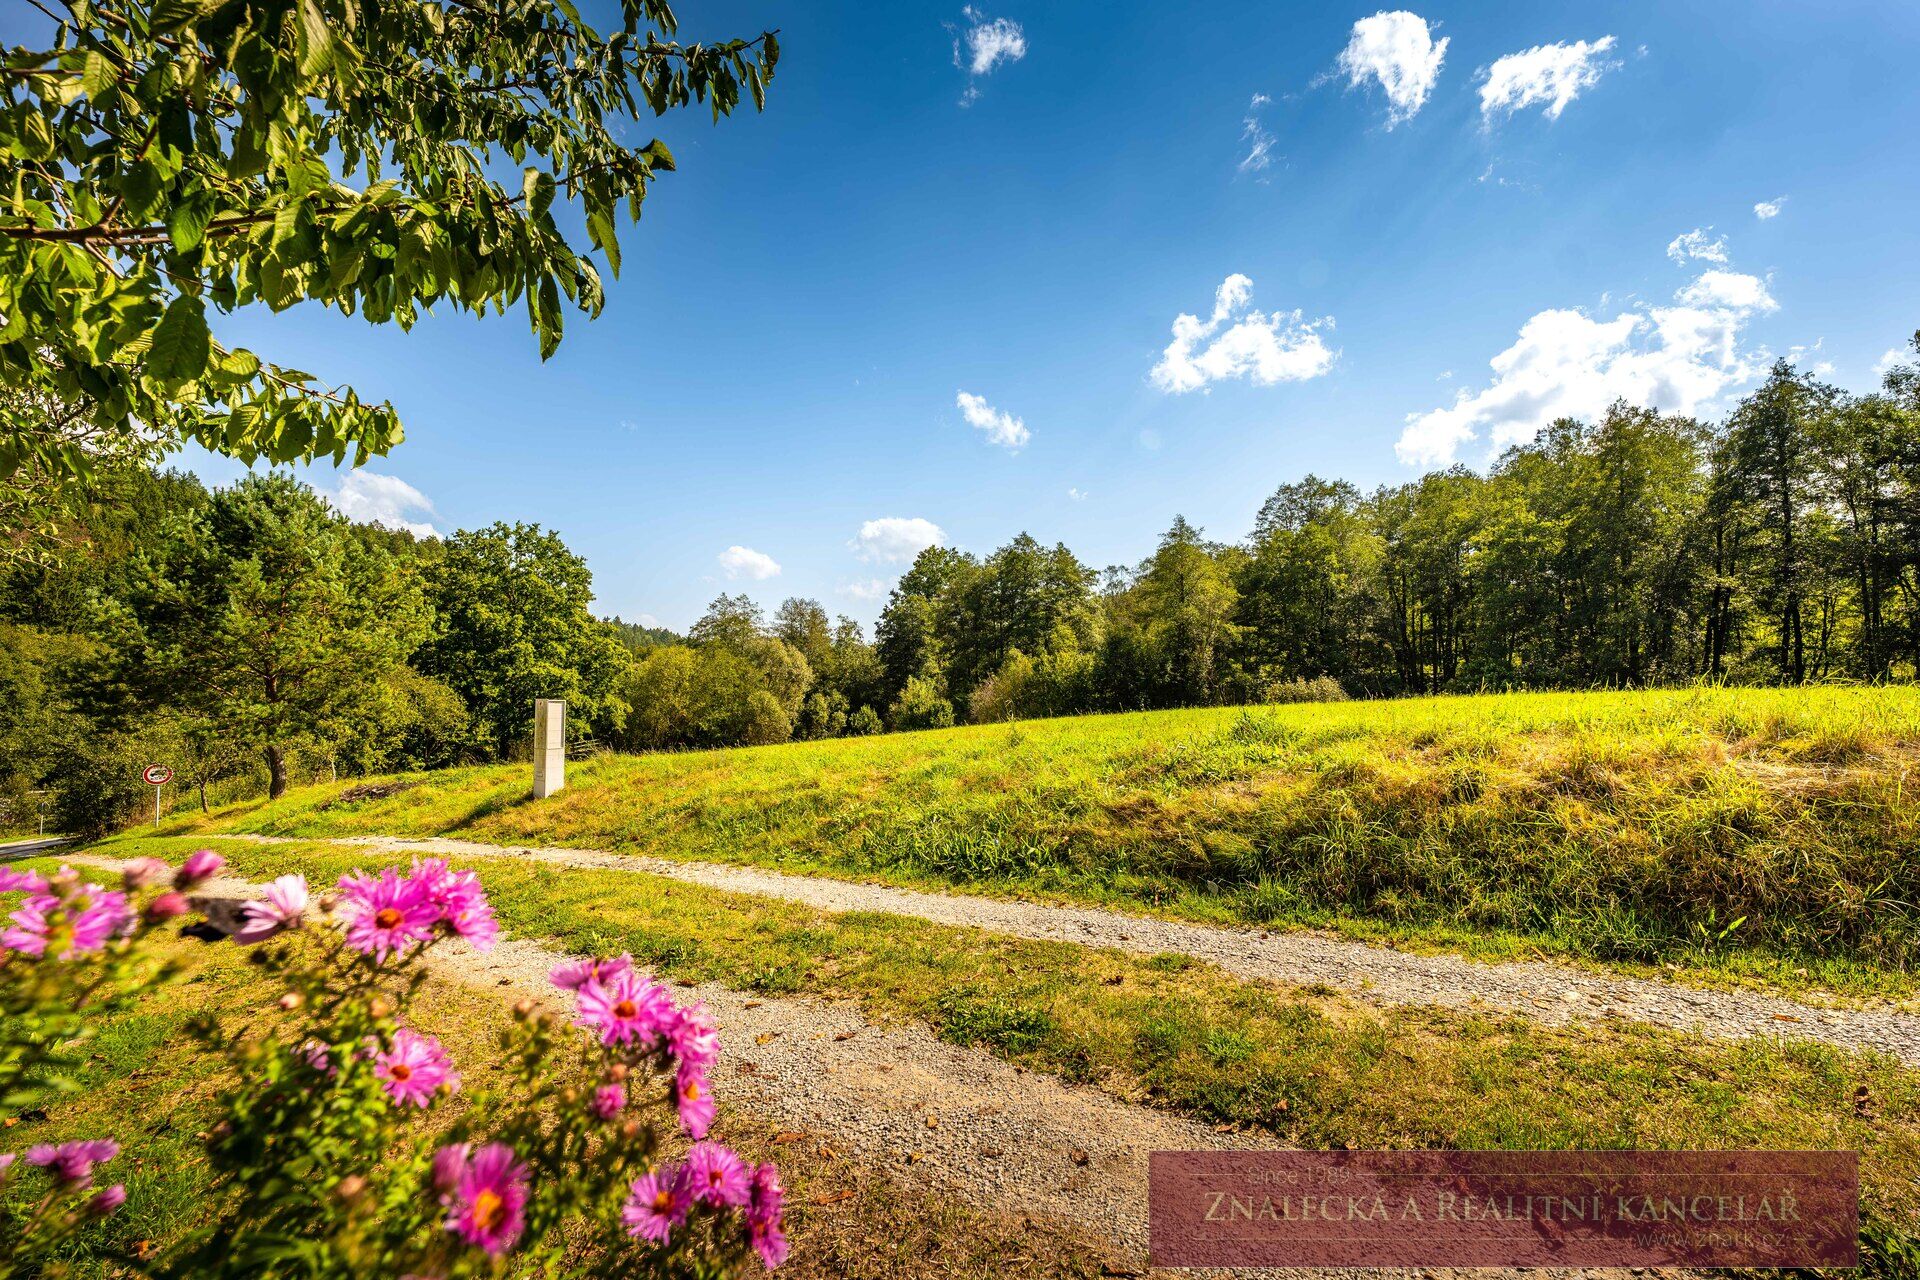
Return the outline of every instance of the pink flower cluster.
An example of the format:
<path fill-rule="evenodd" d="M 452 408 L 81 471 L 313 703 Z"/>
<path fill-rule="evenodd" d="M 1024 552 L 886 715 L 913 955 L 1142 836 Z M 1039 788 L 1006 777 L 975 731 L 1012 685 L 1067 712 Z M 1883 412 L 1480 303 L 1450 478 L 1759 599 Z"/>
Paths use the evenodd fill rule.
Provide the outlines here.
<path fill-rule="evenodd" d="M 35 1145 L 26 1152 L 27 1164 L 46 1168 L 61 1185 L 69 1189 L 80 1190 L 91 1186 L 95 1166 L 111 1160 L 120 1152 L 117 1143 L 109 1139 Z M 127 1200 L 124 1184 L 113 1184 L 99 1190 L 89 1197 L 85 1206 L 88 1213 L 104 1218 L 116 1211 Z M 4 1185 L 17 1157 L 15 1153 L 0 1153 L 0 1186 Z"/>
<path fill-rule="evenodd" d="M 764 1163 L 750 1169 L 735 1152 L 717 1143 L 702 1141 L 691 1147 L 685 1161 L 656 1169 L 633 1182 L 622 1215 L 630 1235 L 657 1243 L 667 1243 L 697 1204 L 721 1211 L 742 1210 L 750 1239 L 767 1269 L 778 1267 L 786 1258 L 790 1249 L 784 1234 L 783 1211 L 784 1192 L 775 1165 Z"/>
<path fill-rule="evenodd" d="M 662 1051 L 675 1062 L 674 1103 L 683 1128 L 695 1139 L 704 1138 L 717 1110 L 706 1077 L 718 1055 L 718 1036 L 703 1005 L 679 1006 L 662 985 L 635 970 L 629 955 L 614 958 L 576 961 L 555 968 L 549 976 L 554 985 L 575 992 L 578 1023 L 597 1032 L 605 1045 L 630 1045 L 642 1051 Z"/>
<path fill-rule="evenodd" d="M 100 952 L 110 940 L 131 933 L 138 919 L 124 892 L 100 888 L 84 881 L 71 868 L 63 867 L 50 878 L 0 867 L 0 893 L 21 892 L 27 897 L 7 918 L 11 925 L 0 933 L 0 946 L 36 959 L 50 955 L 64 961 Z"/>
<path fill-rule="evenodd" d="M 443 858 L 416 859 L 406 875 L 389 866 L 375 877 L 359 871 L 342 877 L 338 883 L 348 945 L 380 962 L 428 941 L 442 932 L 463 938 L 480 951 L 491 950 L 498 936 L 498 925 L 475 872 L 451 870 Z"/>

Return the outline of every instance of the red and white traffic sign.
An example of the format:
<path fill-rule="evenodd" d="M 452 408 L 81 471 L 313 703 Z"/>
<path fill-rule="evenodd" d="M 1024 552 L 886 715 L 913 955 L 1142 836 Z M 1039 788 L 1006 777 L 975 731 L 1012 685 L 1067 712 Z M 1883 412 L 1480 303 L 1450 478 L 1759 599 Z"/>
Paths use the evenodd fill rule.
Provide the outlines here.
<path fill-rule="evenodd" d="M 151 765 L 144 770 L 142 776 L 144 781 L 150 785 L 159 786 L 163 785 L 172 779 L 174 771 L 163 765 Z"/>

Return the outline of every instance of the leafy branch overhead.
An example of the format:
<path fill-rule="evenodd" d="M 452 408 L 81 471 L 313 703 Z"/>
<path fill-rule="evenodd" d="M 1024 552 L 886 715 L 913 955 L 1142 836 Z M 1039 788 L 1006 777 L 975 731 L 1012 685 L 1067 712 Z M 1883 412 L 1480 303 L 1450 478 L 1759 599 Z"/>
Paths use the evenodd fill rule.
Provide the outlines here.
<path fill-rule="evenodd" d="M 760 108 L 779 54 L 775 32 L 713 44 L 679 44 L 674 14 L 662 0 L 622 0 L 619 28 L 602 35 L 563 0 L 27 0 L 49 19 L 51 47 L 5 49 L 0 90 L 0 381 L 50 400 L 85 405 L 100 430 L 188 440 L 241 459 L 365 461 L 402 438 L 394 408 L 215 340 L 208 315 L 259 302 L 277 311 L 306 300 L 405 328 L 436 302 L 477 313 L 523 305 L 545 358 L 562 339 L 564 303 L 594 316 L 605 297 L 594 251 L 618 274 L 620 220 L 637 221 L 650 180 L 675 162 L 660 140 L 636 148 L 619 140 L 623 122 L 703 102 L 717 121 L 747 96 Z M 88 452 L 9 420 L 0 427 L 0 480 L 27 463 L 68 477 L 88 470 Z M 584 217 L 585 244 L 561 230 L 555 200 L 576 204 Z"/>

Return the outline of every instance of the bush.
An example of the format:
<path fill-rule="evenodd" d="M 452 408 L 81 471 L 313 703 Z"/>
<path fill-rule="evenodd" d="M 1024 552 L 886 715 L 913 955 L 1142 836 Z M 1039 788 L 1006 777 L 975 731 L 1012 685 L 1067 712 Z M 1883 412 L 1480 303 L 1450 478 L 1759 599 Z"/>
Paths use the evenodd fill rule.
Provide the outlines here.
<path fill-rule="evenodd" d="M 953 704 L 940 693 L 934 682 L 922 676 L 914 676 L 907 680 L 899 696 L 890 709 L 889 719 L 895 730 L 935 729 L 952 727 L 955 722 Z"/>
<path fill-rule="evenodd" d="M 756 1252 L 768 1268 L 785 1259 L 780 1181 L 773 1165 L 750 1166 L 705 1136 L 714 1111 L 707 1078 L 719 1044 L 701 1006 L 682 1006 L 623 957 L 561 965 L 551 980 L 573 994 L 580 1035 L 523 1002 L 502 1041 L 501 1085 L 476 1091 L 450 1121 L 443 1101 L 461 1088 L 460 1073 L 438 1042 L 407 1025 L 406 1008 L 425 980 L 424 957 L 449 937 L 489 949 L 497 929 L 477 877 L 436 859 L 341 879 L 333 906 L 310 895 L 303 876 L 284 876 L 247 905 L 236 938 L 283 991 L 276 1005 L 229 1021 L 203 1014 L 190 1027 L 232 1067 L 205 1148 L 216 1179 L 185 1234 L 133 1269 L 157 1277 L 302 1276 L 326 1280 L 396 1275 L 719 1276 L 739 1268 Z M 147 954 L 153 932 L 188 910 L 184 892 L 219 870 L 221 859 L 202 850 L 171 875 L 151 858 L 129 864 L 120 890 L 87 884 L 67 868 L 49 879 L 0 868 L 0 893 L 25 895 L 0 944 L 0 1105 L 15 1111 L 66 1089 L 99 1015 L 173 976 Z M 119 1209 L 126 1191 L 94 1181 L 120 1154 L 115 1141 L 101 1137 L 0 1156 L 0 1178 L 45 1184 L 0 1199 L 0 1276 L 33 1275 Z M 665 1161 L 650 1112 L 669 1106 L 694 1144 L 683 1161 Z"/>
<path fill-rule="evenodd" d="M 848 718 L 847 733 L 851 736 L 866 736 L 883 732 L 883 724 L 878 714 L 869 705 L 862 705 Z"/>

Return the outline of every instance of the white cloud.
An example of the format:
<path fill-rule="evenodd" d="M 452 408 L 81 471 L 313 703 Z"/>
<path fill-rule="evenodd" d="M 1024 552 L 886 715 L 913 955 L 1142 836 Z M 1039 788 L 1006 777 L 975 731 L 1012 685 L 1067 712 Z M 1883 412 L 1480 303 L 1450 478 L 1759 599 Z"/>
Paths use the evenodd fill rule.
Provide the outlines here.
<path fill-rule="evenodd" d="M 1238 273 L 1228 276 L 1217 289 L 1213 313 L 1207 321 L 1189 313 L 1178 316 L 1172 325 L 1173 340 L 1149 374 L 1155 385 L 1168 392 L 1183 393 L 1203 388 L 1216 380 L 1246 377 L 1260 386 L 1321 376 L 1331 368 L 1337 354 L 1326 346 L 1320 330 L 1334 325 L 1331 316 L 1305 322 L 1301 311 L 1266 313 L 1247 307 L 1253 287 L 1250 278 Z"/>
<path fill-rule="evenodd" d="M 890 590 L 889 584 L 881 579 L 864 579 L 842 584 L 838 589 L 839 593 L 850 598 L 864 602 L 872 602 L 885 598 Z"/>
<path fill-rule="evenodd" d="M 1621 64 L 1605 57 L 1617 44 L 1614 36 L 1606 36 L 1593 42 L 1579 41 L 1543 45 L 1498 58 L 1487 71 L 1487 77 L 1480 90 L 1482 117 L 1489 119 L 1497 112 L 1513 113 L 1530 106 L 1543 104 L 1547 118 L 1557 119 L 1571 102 L 1584 90 L 1596 84 L 1603 73 Z"/>
<path fill-rule="evenodd" d="M 1729 260 L 1725 237 L 1709 238 L 1710 228 L 1703 229 L 1697 228 L 1676 237 L 1667 247 L 1667 256 L 1678 264 L 1685 264 L 1690 258 L 1725 265 Z"/>
<path fill-rule="evenodd" d="M 1530 441 L 1548 422 L 1563 416 L 1594 419 L 1615 399 L 1678 414 L 1706 413 L 1718 397 L 1763 372 L 1767 353 L 1743 344 L 1744 330 L 1754 316 L 1777 308 L 1763 280 L 1734 272 L 1711 269 L 1679 290 L 1672 306 L 1639 305 L 1607 320 L 1571 308 L 1539 311 L 1523 325 L 1515 342 L 1491 360 L 1492 380 L 1481 390 L 1460 389 L 1452 405 L 1410 416 L 1395 451 L 1404 463 L 1430 466 L 1451 464 L 1465 444 L 1484 437 L 1495 450 Z"/>
<path fill-rule="evenodd" d="M 1787 197 L 1783 195 L 1767 201 L 1757 202 L 1753 207 L 1753 211 L 1756 217 L 1761 220 L 1770 220 L 1780 214 Z"/>
<path fill-rule="evenodd" d="M 634 621 L 640 626 L 652 628 L 658 628 L 663 625 L 657 617 L 648 613 L 642 612 L 636 616 Z"/>
<path fill-rule="evenodd" d="M 733 545 L 718 555 L 717 560 L 728 579 L 766 580 L 781 574 L 781 566 L 771 557 L 761 552 L 739 545 Z"/>
<path fill-rule="evenodd" d="M 396 477 L 355 469 L 342 477 L 338 490 L 325 494 L 331 504 L 343 517 L 359 523 L 377 524 L 391 529 L 407 531 L 420 538 L 440 536 L 435 527 L 427 521 L 408 519 L 410 512 L 430 516 L 437 514 L 430 500 L 419 489 Z"/>
<path fill-rule="evenodd" d="M 850 545 L 862 560 L 871 562 L 900 563 L 911 561 L 923 550 L 944 544 L 946 535 L 939 526 L 923 518 L 882 517 L 864 522 Z"/>
<path fill-rule="evenodd" d="M 1872 367 L 1872 371 L 1876 376 L 1883 377 L 1895 367 L 1907 362 L 1911 353 L 1907 348 L 1896 347 L 1888 349 Z"/>
<path fill-rule="evenodd" d="M 1425 104 L 1437 80 L 1449 41 L 1446 37 L 1434 42 L 1427 21 L 1408 11 L 1382 12 L 1355 22 L 1349 42 L 1338 57 L 1338 69 L 1346 75 L 1349 88 L 1359 87 L 1372 80 L 1381 86 L 1389 103 L 1388 129 L 1413 117 Z"/>
<path fill-rule="evenodd" d="M 1675 297 L 1689 306 L 1763 312 L 1778 310 L 1778 304 L 1771 296 L 1764 281 L 1749 274 L 1716 269 L 1706 271 L 1697 279 L 1681 289 Z"/>
<path fill-rule="evenodd" d="M 1027 51 L 1026 39 L 1020 23 L 1004 18 L 989 19 L 972 5 L 962 10 L 967 25 L 964 31 L 957 32 L 953 43 L 953 61 L 955 66 L 967 71 L 969 84 L 961 100 L 962 107 L 969 105 L 981 95 L 979 87 L 974 81 L 991 73 L 998 66 L 1023 59 Z"/>
<path fill-rule="evenodd" d="M 1270 167 L 1272 160 L 1271 151 L 1276 139 L 1262 124 L 1257 112 L 1271 101 L 1267 95 L 1255 93 L 1249 102 L 1248 113 L 1243 119 L 1242 140 L 1248 147 L 1247 153 L 1237 164 L 1236 171 L 1242 174 L 1259 174 Z"/>
<path fill-rule="evenodd" d="M 1072 500 L 1076 502 L 1084 501 L 1088 497 L 1088 493 L 1076 487 L 1069 487 L 1066 492 L 1068 497 Z"/>
<path fill-rule="evenodd" d="M 981 397 L 962 390 L 957 393 L 956 402 L 968 424 L 986 433 L 989 442 L 1016 451 L 1028 443 L 1031 435 L 1023 420 L 1004 412 L 997 411 Z"/>

